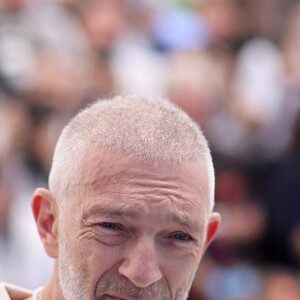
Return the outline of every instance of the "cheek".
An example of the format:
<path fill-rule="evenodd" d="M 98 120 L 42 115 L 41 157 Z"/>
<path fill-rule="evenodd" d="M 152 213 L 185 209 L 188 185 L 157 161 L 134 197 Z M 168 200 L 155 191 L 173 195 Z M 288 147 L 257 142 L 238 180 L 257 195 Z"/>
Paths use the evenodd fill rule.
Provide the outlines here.
<path fill-rule="evenodd" d="M 79 258 L 80 261 L 77 262 L 77 268 L 84 268 L 86 272 L 92 281 L 98 281 L 102 276 L 106 272 L 111 268 L 117 264 L 118 264 L 121 259 L 122 251 L 119 246 L 110 246 L 100 243 L 94 239 L 85 239 L 77 241 L 74 256 Z"/>
<path fill-rule="evenodd" d="M 190 285 L 193 279 L 195 273 L 198 267 L 199 262 L 201 257 L 201 251 L 196 251 L 193 254 L 178 258 L 168 259 L 165 260 L 165 276 L 167 280 L 171 290 L 174 292 L 179 288 L 183 286 L 186 287 Z"/>

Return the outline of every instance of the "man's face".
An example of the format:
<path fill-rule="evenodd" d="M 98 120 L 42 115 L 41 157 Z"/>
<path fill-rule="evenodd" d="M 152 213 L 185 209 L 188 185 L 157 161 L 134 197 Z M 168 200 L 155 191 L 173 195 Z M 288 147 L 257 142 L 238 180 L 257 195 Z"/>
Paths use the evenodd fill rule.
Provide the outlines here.
<path fill-rule="evenodd" d="M 131 158 L 94 147 L 89 152 L 84 163 L 80 185 L 75 186 L 71 196 L 66 200 L 64 213 L 60 219 L 60 237 L 58 261 L 60 284 L 66 300 L 106 299 L 133 300 L 131 299 L 180 300 L 186 299 L 195 273 L 206 245 L 206 235 L 209 216 L 208 211 L 208 187 L 206 167 L 202 161 L 185 162 L 175 167 L 165 166 L 151 167 Z"/>

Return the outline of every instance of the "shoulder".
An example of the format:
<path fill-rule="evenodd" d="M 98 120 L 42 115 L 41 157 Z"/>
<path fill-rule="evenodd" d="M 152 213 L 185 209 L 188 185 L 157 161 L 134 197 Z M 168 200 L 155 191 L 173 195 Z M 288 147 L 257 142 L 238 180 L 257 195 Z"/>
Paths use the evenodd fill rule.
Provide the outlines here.
<path fill-rule="evenodd" d="M 10 284 L 2 282 L 0 282 L 0 299 L 3 300 L 21 300 L 28 297 L 32 295 L 32 292 L 29 290 Z"/>

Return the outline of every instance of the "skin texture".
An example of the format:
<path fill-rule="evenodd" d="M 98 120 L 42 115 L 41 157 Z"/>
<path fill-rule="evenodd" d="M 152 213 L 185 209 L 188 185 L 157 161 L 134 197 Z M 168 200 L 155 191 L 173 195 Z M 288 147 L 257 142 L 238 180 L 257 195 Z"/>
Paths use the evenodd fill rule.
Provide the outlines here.
<path fill-rule="evenodd" d="M 216 234 L 220 221 L 220 216 L 216 213 L 209 214 L 207 177 L 204 164 L 201 160 L 185 162 L 177 166 L 162 165 L 157 167 L 150 166 L 138 161 L 93 145 L 89 150 L 83 165 L 80 184 L 71 187 L 72 192 L 68 195 L 59 209 L 51 192 L 44 189 L 37 189 L 33 197 L 32 206 L 38 229 L 46 251 L 50 257 L 55 258 L 55 267 L 53 277 L 43 291 L 43 299 L 70 299 L 74 300 L 89 299 L 125 299 L 182 300 L 186 299 L 195 273 L 205 250 Z"/>

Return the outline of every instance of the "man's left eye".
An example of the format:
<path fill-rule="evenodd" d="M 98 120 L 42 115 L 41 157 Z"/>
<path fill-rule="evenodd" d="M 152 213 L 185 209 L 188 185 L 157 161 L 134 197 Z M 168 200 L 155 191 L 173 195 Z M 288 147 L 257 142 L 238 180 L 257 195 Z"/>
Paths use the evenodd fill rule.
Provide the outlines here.
<path fill-rule="evenodd" d="M 182 241 L 188 241 L 192 239 L 190 235 L 183 233 L 176 233 L 178 234 L 174 234 L 173 237 L 174 239 Z"/>

